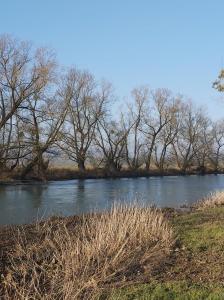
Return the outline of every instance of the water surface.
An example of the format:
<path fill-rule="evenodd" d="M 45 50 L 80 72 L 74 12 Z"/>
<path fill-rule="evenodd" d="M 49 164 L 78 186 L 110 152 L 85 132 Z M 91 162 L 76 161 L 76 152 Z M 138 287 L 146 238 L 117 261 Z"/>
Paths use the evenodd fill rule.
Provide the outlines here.
<path fill-rule="evenodd" d="M 139 178 L 107 179 L 97 179 L 75 180 L 49 182 L 48 184 L 14 185 L 0 186 L 0 224 L 21 224 L 44 218 L 54 214 L 65 216 L 84 213 L 92 211 L 101 211 L 110 207 L 115 201 L 124 202 L 138 201 L 149 204 L 155 204 L 160 207 L 179 207 L 185 204 L 190 204 L 212 191 L 224 189 L 224 175 L 207 175 L 203 176 L 175 176 L 161 177 Z"/>

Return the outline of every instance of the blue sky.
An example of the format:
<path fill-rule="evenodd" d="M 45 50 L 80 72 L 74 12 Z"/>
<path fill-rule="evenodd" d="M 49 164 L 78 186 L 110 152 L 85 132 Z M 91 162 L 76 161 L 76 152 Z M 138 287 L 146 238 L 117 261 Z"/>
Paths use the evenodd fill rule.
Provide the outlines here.
<path fill-rule="evenodd" d="M 19 38 L 33 41 L 36 46 L 47 46 L 55 49 L 59 62 L 66 66 L 72 65 L 92 71 L 98 79 L 104 78 L 112 82 L 115 88 L 115 93 L 122 99 L 128 96 L 132 88 L 141 85 L 148 84 L 152 88 L 163 87 L 171 89 L 175 93 L 182 93 L 197 103 L 208 107 L 209 115 L 215 118 L 224 117 L 224 105 L 220 101 L 221 95 L 212 89 L 212 83 L 216 78 L 221 67 L 224 67 L 224 0 L 217 0 L 178 0 L 119 0 L 63 0 L 40 0 L 36 1 L 26 0 L 1 0 L 0 32 L 12 34 Z"/>

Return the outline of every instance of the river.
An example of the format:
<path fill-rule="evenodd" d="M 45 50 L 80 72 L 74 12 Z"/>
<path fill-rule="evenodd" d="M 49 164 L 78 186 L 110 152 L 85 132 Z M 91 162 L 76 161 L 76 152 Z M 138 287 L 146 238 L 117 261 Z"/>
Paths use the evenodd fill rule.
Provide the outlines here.
<path fill-rule="evenodd" d="M 59 215 L 66 216 L 94 211 L 101 211 L 108 208 L 115 202 L 126 202 L 139 201 L 150 205 L 154 204 L 160 207 L 173 207 L 177 208 L 184 205 L 192 203 L 213 191 L 224 189 L 224 175 L 211 175 L 199 176 L 173 176 L 161 177 L 139 178 L 107 179 L 94 179 L 78 180 L 56 181 L 45 184 L 32 184 L 4 185 L 0 186 L 0 225 L 13 224 L 22 224 L 46 218 L 52 215 Z"/>

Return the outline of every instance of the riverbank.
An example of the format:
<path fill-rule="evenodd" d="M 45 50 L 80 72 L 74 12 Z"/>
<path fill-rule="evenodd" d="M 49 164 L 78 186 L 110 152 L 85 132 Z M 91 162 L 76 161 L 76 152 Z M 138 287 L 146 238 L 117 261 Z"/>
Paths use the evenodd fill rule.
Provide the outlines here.
<path fill-rule="evenodd" d="M 112 172 L 105 169 L 91 169 L 81 172 L 75 169 L 64 169 L 56 168 L 52 169 L 49 169 L 47 175 L 47 180 L 57 180 L 80 179 L 95 179 L 118 178 L 135 178 L 139 177 L 172 176 L 196 175 L 219 174 L 224 174 L 224 170 L 216 171 L 209 169 L 202 171 L 194 169 L 183 172 L 178 169 L 170 169 L 165 171 L 161 171 L 154 169 L 148 171 L 144 169 L 132 170 L 126 169 L 115 172 Z"/>
<path fill-rule="evenodd" d="M 0 245 L 2 250 L 0 263 L 1 279 L 1 287 L 0 296 L 9 299 L 93 299 L 99 292 L 105 288 L 121 282 L 128 282 L 143 273 L 144 266 L 156 267 L 169 253 L 174 242 L 172 229 L 160 210 L 148 207 L 124 206 L 116 205 L 110 211 L 99 214 L 93 214 L 72 218 L 54 218 L 44 222 L 22 227 L 18 226 L 2 229 L 1 234 Z"/>
<path fill-rule="evenodd" d="M 178 169 L 170 169 L 162 172 L 156 169 L 148 171 L 143 169 L 133 170 L 128 170 L 128 169 L 115 172 L 111 172 L 107 170 L 103 169 L 89 169 L 81 172 L 77 169 L 67 168 L 50 168 L 46 174 L 46 181 L 60 181 L 64 180 L 85 179 L 102 179 L 125 178 L 153 177 L 172 176 L 176 176 L 199 175 L 213 175 L 224 174 L 224 170 L 215 171 L 211 169 L 207 169 L 202 171 L 195 169 L 190 170 L 183 172 Z M 30 175 L 25 179 L 21 180 L 19 172 L 9 173 L 6 172 L 0 175 L 0 185 L 9 184 L 25 184 L 34 183 L 38 184 L 44 181 L 34 175 Z"/>
<path fill-rule="evenodd" d="M 27 293 L 27 288 L 33 293 L 32 287 L 41 281 L 46 283 L 39 292 L 58 292 L 59 286 L 57 275 L 71 293 L 77 284 L 83 286 L 75 299 L 126 299 L 224 299 L 224 293 L 224 254 L 223 250 L 224 240 L 224 193 L 218 193 L 209 198 L 205 199 L 187 211 L 165 210 L 162 217 L 160 210 L 143 210 L 135 209 L 127 213 L 117 210 L 112 213 L 108 219 L 104 214 L 84 217 L 54 218 L 41 224 L 28 225 L 24 227 L 18 226 L 2 228 L 0 232 L 0 254 L 1 287 L 9 286 L 8 292 L 18 289 L 20 293 Z M 77 270 L 77 255 L 85 254 L 85 259 Z M 78 240 L 82 242 L 76 249 L 74 242 Z M 55 291 L 50 290 L 51 284 L 55 284 L 56 280 Z M 85 235 L 79 236 L 80 228 Z M 96 232 L 99 234 L 96 244 Z M 82 248 L 83 243 L 88 248 Z M 46 274 L 45 269 L 51 272 Z M 41 299 L 54 299 L 49 297 Z M 84 252 L 88 251 L 88 257 Z M 88 219 L 94 221 L 89 223 Z M 98 255 L 94 256 L 97 250 Z M 66 272 L 71 269 L 71 273 Z M 76 278 L 76 282 L 72 281 Z"/>
<path fill-rule="evenodd" d="M 145 282 L 130 284 L 130 286 L 117 289 L 113 289 L 107 294 L 107 298 L 111 300 L 126 299 L 165 299 L 169 300 L 176 299 L 186 299 L 193 300 L 210 299 L 219 300 L 224 299 L 224 254 L 223 250 L 224 240 L 224 207 L 218 207 L 214 208 L 208 208 L 202 211 L 196 211 L 178 216 L 171 219 L 177 238 L 177 244 L 168 260 L 163 264 L 159 270 L 155 270 L 154 276 L 150 280 L 146 275 Z"/>

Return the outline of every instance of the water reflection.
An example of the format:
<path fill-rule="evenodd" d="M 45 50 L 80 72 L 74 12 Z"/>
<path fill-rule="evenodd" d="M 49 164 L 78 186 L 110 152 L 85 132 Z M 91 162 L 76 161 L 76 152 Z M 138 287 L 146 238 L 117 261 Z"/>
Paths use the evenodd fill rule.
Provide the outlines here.
<path fill-rule="evenodd" d="M 15 224 L 31 222 L 38 217 L 47 217 L 54 214 L 67 215 L 86 213 L 94 210 L 97 211 L 108 209 L 115 201 L 124 202 L 138 201 L 159 206 L 178 207 L 184 204 L 190 204 L 210 192 L 219 189 L 224 189 L 224 175 L 207 175 L 205 176 L 190 176 L 184 177 L 178 176 L 143 178 L 117 179 L 100 179 L 78 180 L 51 182 L 49 184 L 0 186 L 0 224 Z"/>

